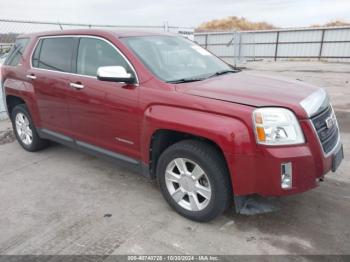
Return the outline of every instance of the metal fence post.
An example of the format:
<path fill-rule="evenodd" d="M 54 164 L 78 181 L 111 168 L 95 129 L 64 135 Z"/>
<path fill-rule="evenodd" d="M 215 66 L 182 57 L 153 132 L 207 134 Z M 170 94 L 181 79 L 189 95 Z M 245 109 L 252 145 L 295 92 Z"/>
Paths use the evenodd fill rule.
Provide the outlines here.
<path fill-rule="evenodd" d="M 208 44 L 208 32 L 205 36 L 205 47 L 207 50 Z"/>
<path fill-rule="evenodd" d="M 169 32 L 169 25 L 168 21 L 165 21 L 164 24 L 164 32 Z"/>
<path fill-rule="evenodd" d="M 274 61 L 277 61 L 278 49 L 279 39 L 279 35 L 280 31 L 277 31 L 276 42 L 275 53 L 274 57 Z"/>
<path fill-rule="evenodd" d="M 241 33 L 238 32 L 236 33 L 239 38 L 238 45 L 238 62 L 241 62 L 241 52 L 242 42 Z"/>
<path fill-rule="evenodd" d="M 322 33 L 320 45 L 319 54 L 318 59 L 321 60 L 322 56 L 323 47 L 324 41 L 325 29 L 322 29 Z"/>

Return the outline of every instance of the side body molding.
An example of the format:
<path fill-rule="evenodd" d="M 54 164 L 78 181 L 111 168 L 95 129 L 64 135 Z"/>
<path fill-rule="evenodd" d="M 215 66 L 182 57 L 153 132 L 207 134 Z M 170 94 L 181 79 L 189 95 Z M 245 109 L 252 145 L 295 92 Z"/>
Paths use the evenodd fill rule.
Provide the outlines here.
<path fill-rule="evenodd" d="M 119 165 L 124 166 L 133 170 L 136 172 L 141 172 L 142 174 L 147 176 L 149 174 L 142 172 L 141 161 L 119 153 L 110 151 L 105 149 L 82 141 L 76 140 L 70 137 L 63 134 L 59 133 L 46 129 L 37 129 L 38 134 L 42 138 L 51 140 L 70 147 L 76 149 L 77 149 L 89 154 L 99 156 L 111 161 Z"/>

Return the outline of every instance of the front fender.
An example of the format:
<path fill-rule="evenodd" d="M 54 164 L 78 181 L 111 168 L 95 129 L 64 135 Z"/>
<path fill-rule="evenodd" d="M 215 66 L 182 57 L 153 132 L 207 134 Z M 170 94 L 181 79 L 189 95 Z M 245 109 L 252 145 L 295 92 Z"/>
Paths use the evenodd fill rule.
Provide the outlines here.
<path fill-rule="evenodd" d="M 240 177 L 237 171 L 232 164 L 232 157 L 235 155 L 253 155 L 255 148 L 255 140 L 253 132 L 250 132 L 251 128 L 246 123 L 251 120 L 251 114 L 246 111 L 236 113 L 245 118 L 245 120 L 233 117 L 203 111 L 164 105 L 153 105 L 146 109 L 143 120 L 141 134 L 142 143 L 141 152 L 142 160 L 147 166 L 149 163 L 150 151 L 150 147 L 153 134 L 158 130 L 168 130 L 181 132 L 205 138 L 215 143 L 220 148 L 224 155 L 229 170 L 233 188 L 240 185 Z"/>
<path fill-rule="evenodd" d="M 146 109 L 142 124 L 141 141 L 145 141 L 143 148 L 141 149 L 142 159 L 145 163 L 149 163 L 149 149 L 151 142 L 152 136 L 156 131 L 161 129 L 181 132 L 205 138 L 217 144 L 224 154 L 226 156 L 234 154 L 251 154 L 253 151 L 255 143 L 252 143 L 253 136 L 252 132 L 249 132 L 249 127 L 241 119 L 192 109 L 161 105 L 154 105 Z"/>

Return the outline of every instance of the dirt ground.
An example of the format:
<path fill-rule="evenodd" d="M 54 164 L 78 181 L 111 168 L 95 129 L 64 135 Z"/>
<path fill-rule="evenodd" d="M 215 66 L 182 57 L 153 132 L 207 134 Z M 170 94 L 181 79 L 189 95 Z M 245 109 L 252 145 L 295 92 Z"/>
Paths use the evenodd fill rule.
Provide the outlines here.
<path fill-rule="evenodd" d="M 261 74 L 272 74 L 292 78 L 326 87 L 330 94 L 341 125 L 341 134 L 346 156 L 341 166 L 336 173 L 329 174 L 324 182 L 318 188 L 300 195 L 285 197 L 273 200 L 278 208 L 275 212 L 253 216 L 236 215 L 232 208 L 222 216 L 209 223 L 195 223 L 180 216 L 171 209 L 163 199 L 155 182 L 112 164 L 102 159 L 96 158 L 60 145 L 55 145 L 40 153 L 28 153 L 21 149 L 17 142 L 12 142 L 9 121 L 0 121 L 0 137 L 4 137 L 0 143 L 0 254 L 84 254 L 99 255 L 122 254 L 301 254 L 350 254 L 350 163 L 348 155 L 350 151 L 350 64 L 298 62 L 283 62 L 273 63 L 256 62 L 246 64 L 249 71 Z"/>

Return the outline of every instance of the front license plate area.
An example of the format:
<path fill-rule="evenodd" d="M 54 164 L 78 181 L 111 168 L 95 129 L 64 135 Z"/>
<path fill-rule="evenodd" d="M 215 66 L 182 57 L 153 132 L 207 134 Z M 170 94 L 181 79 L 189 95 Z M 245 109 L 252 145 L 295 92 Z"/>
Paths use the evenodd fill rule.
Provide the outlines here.
<path fill-rule="evenodd" d="M 335 172 L 340 165 L 340 164 L 342 161 L 344 157 L 343 148 L 343 146 L 341 146 L 337 152 L 333 155 L 332 162 L 332 172 Z"/>

